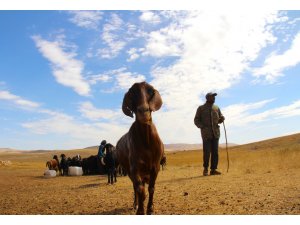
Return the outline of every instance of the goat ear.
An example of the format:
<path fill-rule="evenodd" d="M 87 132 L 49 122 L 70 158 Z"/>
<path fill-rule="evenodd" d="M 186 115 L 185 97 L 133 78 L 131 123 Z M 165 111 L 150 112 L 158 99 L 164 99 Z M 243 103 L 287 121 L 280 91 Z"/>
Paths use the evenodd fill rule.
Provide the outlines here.
<path fill-rule="evenodd" d="M 123 102 L 122 105 L 122 110 L 124 114 L 128 116 L 133 118 L 132 106 L 132 102 L 131 98 L 129 94 L 129 92 L 127 92 L 124 96 Z"/>
<path fill-rule="evenodd" d="M 150 99 L 149 106 L 151 111 L 156 111 L 160 109 L 162 105 L 162 99 L 158 91 L 154 89 L 154 94 L 151 100 Z"/>

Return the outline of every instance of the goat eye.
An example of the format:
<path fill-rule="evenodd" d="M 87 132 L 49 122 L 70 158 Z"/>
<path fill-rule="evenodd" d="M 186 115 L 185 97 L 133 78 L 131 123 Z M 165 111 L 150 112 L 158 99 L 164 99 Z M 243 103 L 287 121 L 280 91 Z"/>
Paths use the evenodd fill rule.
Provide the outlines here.
<path fill-rule="evenodd" d="M 154 94 L 154 90 L 152 89 L 148 89 L 147 91 L 148 95 L 152 96 Z"/>

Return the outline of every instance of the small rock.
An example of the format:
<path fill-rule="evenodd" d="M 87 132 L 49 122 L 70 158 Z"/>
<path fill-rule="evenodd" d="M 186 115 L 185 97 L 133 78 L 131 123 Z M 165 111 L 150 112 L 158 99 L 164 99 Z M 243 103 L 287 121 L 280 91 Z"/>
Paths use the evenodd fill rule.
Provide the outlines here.
<path fill-rule="evenodd" d="M 184 192 L 184 196 L 187 196 L 188 194 L 188 192 Z"/>

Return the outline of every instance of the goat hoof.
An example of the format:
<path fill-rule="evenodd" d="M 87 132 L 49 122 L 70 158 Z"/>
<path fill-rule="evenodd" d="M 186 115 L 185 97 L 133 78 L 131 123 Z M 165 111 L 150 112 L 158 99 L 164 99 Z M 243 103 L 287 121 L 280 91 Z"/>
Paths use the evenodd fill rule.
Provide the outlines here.
<path fill-rule="evenodd" d="M 144 215 L 145 214 L 143 209 L 141 210 L 138 209 L 136 213 L 136 215 Z"/>
<path fill-rule="evenodd" d="M 154 213 L 154 209 L 152 205 L 151 207 L 148 207 L 147 210 L 147 215 L 152 215 Z"/>
<path fill-rule="evenodd" d="M 138 208 L 136 203 L 133 204 L 133 209 L 136 210 L 138 209 L 136 208 Z"/>

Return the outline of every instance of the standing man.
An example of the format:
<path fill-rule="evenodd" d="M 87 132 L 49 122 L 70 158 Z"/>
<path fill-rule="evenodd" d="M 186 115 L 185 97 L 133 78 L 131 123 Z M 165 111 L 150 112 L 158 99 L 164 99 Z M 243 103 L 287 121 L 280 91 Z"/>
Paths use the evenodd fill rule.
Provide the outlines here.
<path fill-rule="evenodd" d="M 218 124 L 222 123 L 225 119 L 220 110 L 218 106 L 214 104 L 217 93 L 210 92 L 206 94 L 206 103 L 198 107 L 194 120 L 194 124 L 201 129 L 201 134 L 203 142 L 203 165 L 204 169 L 203 172 L 203 176 L 207 176 L 208 174 L 209 161 L 211 157 L 210 175 L 221 175 L 221 172 L 217 171 L 218 161 L 218 152 L 220 133 L 220 127 Z"/>
<path fill-rule="evenodd" d="M 106 184 L 112 184 L 117 181 L 116 178 L 115 158 L 114 155 L 113 151 L 114 147 L 109 143 L 105 145 L 106 153 L 104 160 L 105 166 L 107 170 L 108 179 L 108 183 Z"/>

